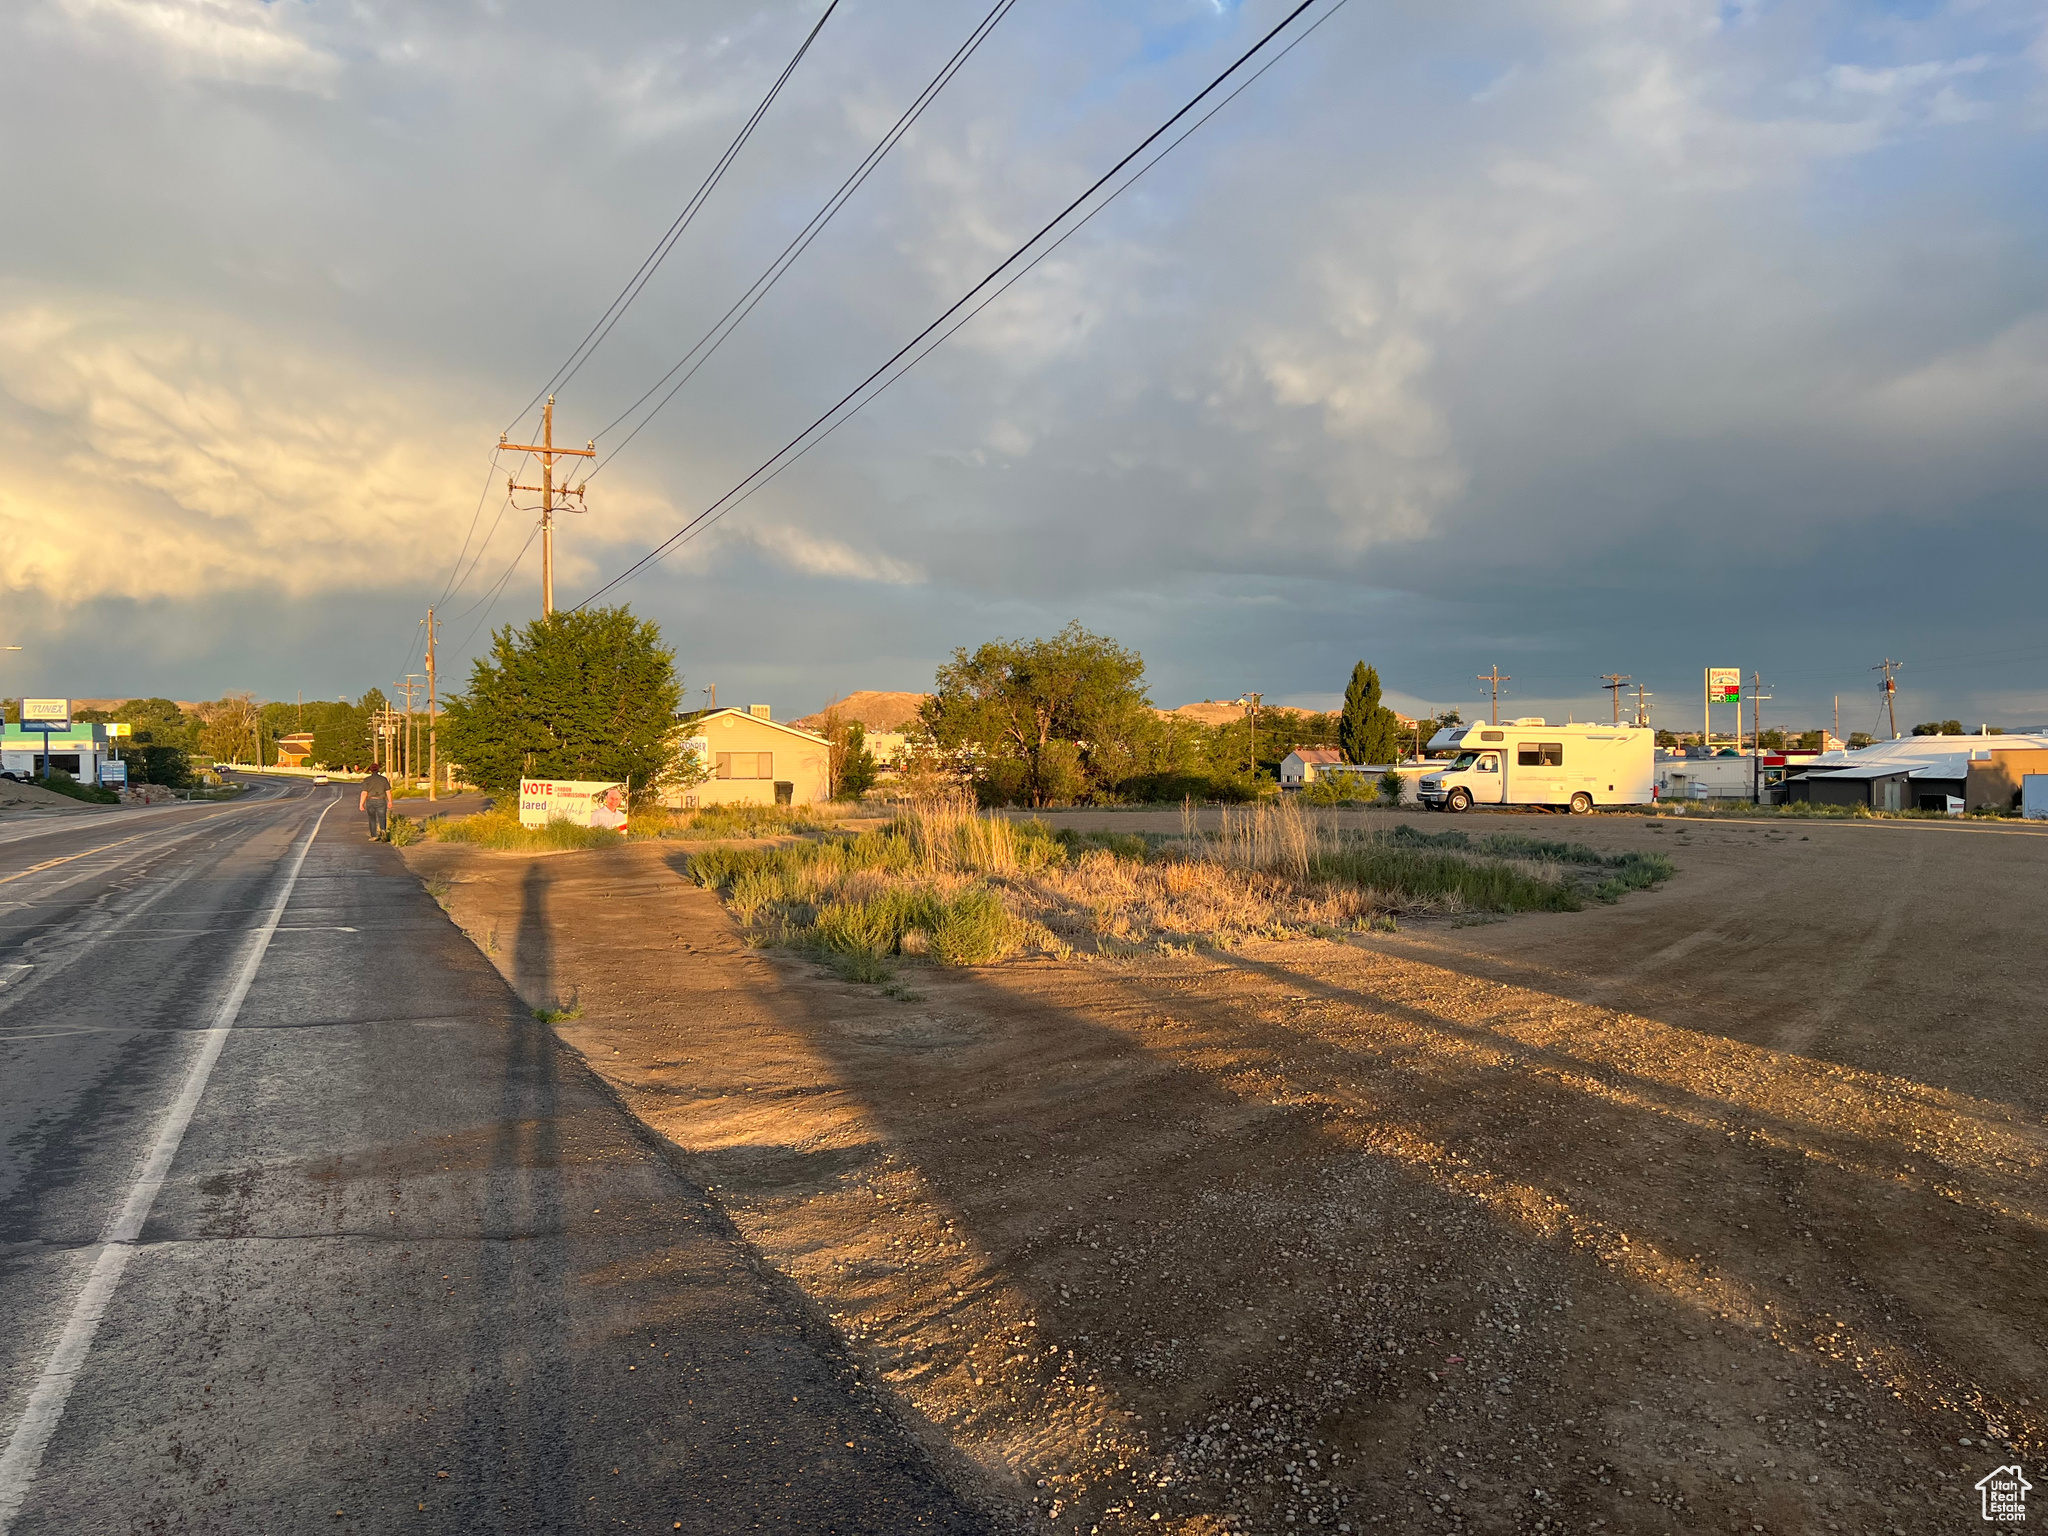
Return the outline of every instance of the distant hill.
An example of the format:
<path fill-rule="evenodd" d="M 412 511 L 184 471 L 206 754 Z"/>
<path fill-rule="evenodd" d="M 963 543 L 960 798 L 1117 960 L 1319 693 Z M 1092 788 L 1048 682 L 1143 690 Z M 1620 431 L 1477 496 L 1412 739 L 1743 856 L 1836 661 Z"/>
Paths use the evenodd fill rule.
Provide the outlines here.
<path fill-rule="evenodd" d="M 1195 720 L 1209 726 L 1232 724 L 1243 719 L 1246 713 L 1244 707 L 1234 702 L 1203 701 L 1184 705 L 1163 713 Z M 1315 714 L 1313 710 L 1300 710 L 1284 706 L 1261 706 L 1261 717 L 1283 713 L 1296 714 Z M 1414 720 L 1395 711 L 1396 718 L 1404 729 L 1412 730 L 1415 724 Z"/>
<path fill-rule="evenodd" d="M 827 708 L 836 710 L 842 720 L 857 721 L 869 732 L 898 732 L 916 721 L 921 704 L 930 696 L 923 693 L 862 690 L 851 693 Z M 797 727 L 816 731 L 822 728 L 826 711 L 789 722 Z"/>
<path fill-rule="evenodd" d="M 90 710 L 103 711 L 113 711 L 133 697 L 150 697 L 146 695 L 129 695 L 118 698 L 103 699 L 83 698 L 74 698 L 70 701 L 74 711 Z M 199 709 L 203 701 L 174 700 L 180 709 L 189 713 Z"/>

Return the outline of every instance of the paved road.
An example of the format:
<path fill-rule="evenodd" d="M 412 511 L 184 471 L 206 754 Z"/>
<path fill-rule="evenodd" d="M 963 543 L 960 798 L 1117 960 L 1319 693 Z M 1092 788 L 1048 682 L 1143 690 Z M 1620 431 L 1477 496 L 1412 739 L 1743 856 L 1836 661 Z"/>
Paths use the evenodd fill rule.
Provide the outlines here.
<path fill-rule="evenodd" d="M 875 1404 L 802 1306 L 756 1268 L 703 1194 L 676 1175 L 384 848 L 366 843 L 350 795 L 294 784 L 242 801 L 0 829 L 0 1536 L 112 1532 L 975 1531 L 986 1529 Z"/>

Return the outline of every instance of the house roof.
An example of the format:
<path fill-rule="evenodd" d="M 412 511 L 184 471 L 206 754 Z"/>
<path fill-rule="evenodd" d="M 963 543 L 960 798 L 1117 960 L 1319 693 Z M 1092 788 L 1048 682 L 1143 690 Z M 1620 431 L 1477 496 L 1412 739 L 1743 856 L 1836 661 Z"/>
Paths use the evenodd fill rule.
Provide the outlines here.
<path fill-rule="evenodd" d="M 721 707 L 717 709 L 686 712 L 677 717 L 679 725 L 696 726 L 718 717 L 731 716 L 759 726 L 782 732 L 817 744 L 828 744 L 825 737 L 793 725 L 754 715 L 740 707 Z"/>
<path fill-rule="evenodd" d="M 1893 762 L 1877 764 L 1859 764 L 1846 766 L 1816 765 L 1792 776 L 1803 779 L 1812 778 L 1832 780 L 1872 780 L 1899 776 L 1916 777 L 1959 777 L 1963 775 L 1929 774 L 1910 763 Z"/>
<path fill-rule="evenodd" d="M 1299 759 L 1305 764 L 1323 764 L 1340 763 L 1344 761 L 1342 750 L 1326 747 L 1295 748 L 1290 755 Z"/>

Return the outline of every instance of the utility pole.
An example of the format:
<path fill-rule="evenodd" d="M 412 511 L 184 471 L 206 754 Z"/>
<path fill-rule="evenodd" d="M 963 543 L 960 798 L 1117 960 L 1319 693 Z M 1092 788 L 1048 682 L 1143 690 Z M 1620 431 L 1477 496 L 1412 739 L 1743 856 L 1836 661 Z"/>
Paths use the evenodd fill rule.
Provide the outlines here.
<path fill-rule="evenodd" d="M 1831 734 L 1835 740 L 1840 740 L 1839 721 L 1839 693 L 1833 696 L 1833 730 Z"/>
<path fill-rule="evenodd" d="M 1619 700 L 1622 689 L 1632 679 L 1625 675 L 1613 674 L 1602 674 L 1603 687 L 1611 693 L 1612 707 L 1612 724 L 1619 726 Z"/>
<path fill-rule="evenodd" d="M 1761 674 L 1753 670 L 1751 691 L 1753 719 L 1752 725 L 1753 804 L 1761 804 L 1761 757 L 1762 753 L 1760 703 L 1769 696 L 1762 693 Z"/>
<path fill-rule="evenodd" d="M 1511 677 L 1500 675 L 1495 664 L 1488 674 L 1479 675 L 1477 680 L 1491 685 L 1490 724 L 1498 726 L 1498 703 L 1499 689 L 1501 684 L 1511 681 Z"/>
<path fill-rule="evenodd" d="M 1653 697 L 1642 684 L 1638 683 L 1636 687 L 1637 699 L 1635 724 L 1640 727 L 1648 727 L 1651 723 L 1649 707 L 1647 703 L 1648 698 Z"/>
<path fill-rule="evenodd" d="M 418 675 L 409 674 L 397 685 L 403 691 L 405 700 L 402 721 L 402 768 L 404 780 L 409 783 L 416 779 L 416 744 L 414 738 L 414 695 L 423 685 Z"/>
<path fill-rule="evenodd" d="M 1904 663 L 1887 659 L 1873 669 L 1884 673 L 1880 687 L 1884 700 L 1892 740 L 1898 740 L 1895 707 L 1896 683 L 1892 676 L 1893 670 L 1903 667 Z"/>
<path fill-rule="evenodd" d="M 428 712 L 429 802 L 435 802 L 438 796 L 437 689 L 436 666 L 437 621 L 434 610 L 431 606 L 428 611 L 425 660 L 428 694 Z"/>
<path fill-rule="evenodd" d="M 544 406 L 542 443 L 537 445 L 511 444 L 501 433 L 500 450 L 535 453 L 540 456 L 542 470 L 540 486 L 520 485 L 508 476 L 508 494 L 518 490 L 538 491 L 542 497 L 542 606 L 544 618 L 553 614 L 553 515 L 557 490 L 554 480 L 554 459 L 568 456 L 595 458 L 594 439 L 582 450 L 556 448 L 552 441 L 552 421 L 554 396 L 550 393 Z M 582 500 L 585 486 L 580 483 L 572 489 L 565 484 L 560 489 L 561 495 Z"/>
<path fill-rule="evenodd" d="M 1256 745 L 1257 714 L 1262 698 L 1262 693 L 1251 692 L 1241 696 L 1236 702 L 1247 707 L 1250 721 L 1250 773 L 1255 783 L 1257 768 Z"/>

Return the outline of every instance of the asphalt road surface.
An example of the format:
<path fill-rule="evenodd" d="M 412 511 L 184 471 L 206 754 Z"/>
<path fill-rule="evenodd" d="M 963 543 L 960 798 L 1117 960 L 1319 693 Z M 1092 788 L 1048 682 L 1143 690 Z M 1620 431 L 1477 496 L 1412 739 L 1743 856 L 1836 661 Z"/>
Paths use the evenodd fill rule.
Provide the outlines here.
<path fill-rule="evenodd" d="M 381 845 L 368 844 L 352 793 L 293 784 L 238 802 L 0 824 L 0 1536 L 112 1532 L 979 1531 L 988 1528 L 869 1393 L 819 1322 L 752 1260 L 703 1193 L 679 1176 Z"/>

